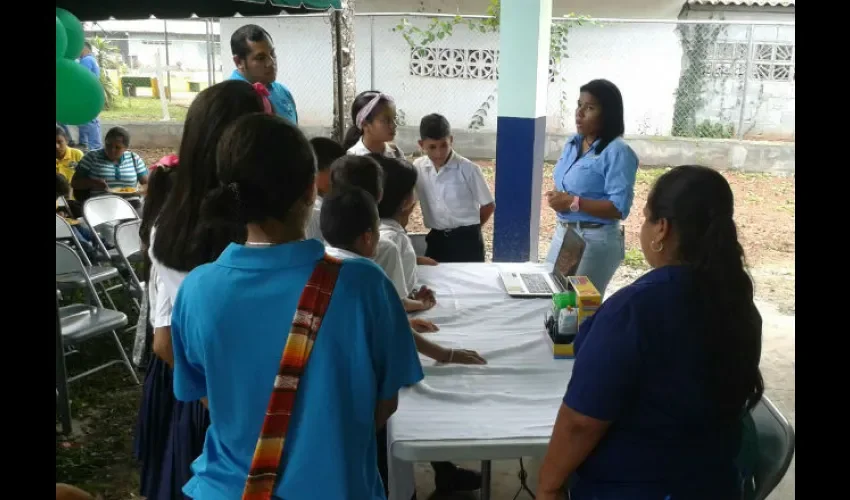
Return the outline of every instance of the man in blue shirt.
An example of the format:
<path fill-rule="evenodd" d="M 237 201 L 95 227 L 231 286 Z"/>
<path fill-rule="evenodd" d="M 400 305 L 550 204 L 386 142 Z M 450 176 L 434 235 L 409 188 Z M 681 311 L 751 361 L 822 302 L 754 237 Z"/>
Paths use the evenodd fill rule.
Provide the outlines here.
<path fill-rule="evenodd" d="M 231 50 L 236 68 L 229 78 L 246 81 L 252 84 L 259 82 L 267 88 L 270 94 L 268 98 L 272 105 L 276 114 L 296 124 L 299 120 L 294 100 L 288 88 L 276 81 L 277 71 L 277 64 L 275 51 L 272 39 L 268 32 L 260 26 L 253 24 L 248 24 L 237 29 L 231 37 Z"/>
<path fill-rule="evenodd" d="M 79 134 L 79 145 L 89 150 L 94 150 L 101 149 L 103 146 L 101 139 L 101 131 L 99 119 L 96 118 L 89 123 L 78 126 Z M 96 60 L 92 52 L 92 47 L 90 43 L 86 41 L 79 60 L 80 64 L 92 72 L 96 78 L 100 79 L 100 69 Z"/>

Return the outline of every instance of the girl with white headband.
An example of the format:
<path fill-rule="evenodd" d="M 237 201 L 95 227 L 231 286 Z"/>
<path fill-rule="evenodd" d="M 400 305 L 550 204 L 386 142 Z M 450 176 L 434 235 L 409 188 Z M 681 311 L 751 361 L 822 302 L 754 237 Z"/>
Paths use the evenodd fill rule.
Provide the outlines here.
<path fill-rule="evenodd" d="M 360 156 L 372 153 L 379 154 L 394 158 L 403 158 L 403 152 L 392 142 L 396 132 L 396 109 L 393 99 L 389 96 L 373 89 L 360 93 L 354 100 L 351 110 L 351 116 L 353 124 L 347 131 L 343 145 L 347 150 L 348 154 Z"/>

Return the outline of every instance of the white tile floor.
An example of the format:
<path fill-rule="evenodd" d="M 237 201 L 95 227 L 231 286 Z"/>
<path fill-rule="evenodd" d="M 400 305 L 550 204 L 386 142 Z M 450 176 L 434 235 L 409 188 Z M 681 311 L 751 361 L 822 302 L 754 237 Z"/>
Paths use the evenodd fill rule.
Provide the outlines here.
<path fill-rule="evenodd" d="M 772 305 L 759 303 L 759 308 L 763 317 L 763 348 L 761 365 L 766 387 L 766 394 L 794 427 L 795 423 L 795 316 L 780 315 Z M 492 500 L 512 500 L 517 492 L 520 484 L 518 479 L 519 465 L 518 461 L 493 462 Z M 477 494 L 471 495 L 458 495 L 450 497 L 438 497 L 433 495 L 433 473 L 429 464 L 418 464 L 416 468 L 417 497 L 421 500 L 430 498 L 446 500 L 455 499 L 471 499 L 478 498 Z M 770 496 L 768 500 L 791 500 L 795 498 L 795 464 L 793 460 L 784 479 Z M 459 464 L 472 468 L 478 468 L 476 463 Z M 529 499 L 528 495 L 520 494 L 517 499 Z M 530 484 L 532 491 L 536 485 Z"/>

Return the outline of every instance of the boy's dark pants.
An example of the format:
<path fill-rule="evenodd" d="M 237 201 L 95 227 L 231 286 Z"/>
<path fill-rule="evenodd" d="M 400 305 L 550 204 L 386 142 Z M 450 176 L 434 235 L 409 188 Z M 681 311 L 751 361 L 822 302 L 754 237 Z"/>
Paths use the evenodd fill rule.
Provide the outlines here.
<path fill-rule="evenodd" d="M 485 254 L 483 238 L 480 224 L 464 226 L 448 230 L 431 229 L 426 238 L 427 248 L 425 255 L 441 263 L 485 262 Z"/>

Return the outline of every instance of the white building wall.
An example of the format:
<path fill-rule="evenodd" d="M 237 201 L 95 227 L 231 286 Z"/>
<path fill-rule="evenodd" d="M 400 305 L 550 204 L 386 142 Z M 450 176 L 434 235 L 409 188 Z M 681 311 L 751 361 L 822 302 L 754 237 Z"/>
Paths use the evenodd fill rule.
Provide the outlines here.
<path fill-rule="evenodd" d="M 706 86 L 704 107 L 697 113 L 697 122 L 708 121 L 714 123 L 732 124 L 737 132 L 742 123 L 744 138 L 761 139 L 779 139 L 786 140 L 795 138 L 795 99 L 796 87 L 795 78 L 786 81 L 764 80 L 750 78 L 746 85 L 746 96 L 744 96 L 744 79 L 727 77 L 713 78 Z M 682 17 L 688 19 L 720 19 L 730 21 L 776 22 L 781 23 L 795 22 L 794 9 L 757 10 L 744 8 L 736 9 L 727 8 L 720 10 L 687 10 Z M 795 25 L 758 25 L 753 27 L 752 50 L 754 54 L 758 54 L 760 44 L 795 45 Z M 748 43 L 749 25 L 728 25 L 718 37 L 718 42 Z M 740 65 L 746 65 L 746 56 L 737 60 Z M 755 59 L 762 59 L 756 55 Z"/>
<path fill-rule="evenodd" d="M 611 24 L 600 26 L 583 26 L 570 29 L 568 45 L 569 57 L 565 63 L 567 102 L 567 131 L 574 132 L 574 122 L 572 118 L 581 85 L 595 78 L 605 78 L 616 84 L 623 95 L 626 134 L 645 135 L 669 135 L 672 123 L 673 105 L 681 67 L 681 48 L 673 24 L 630 23 L 626 24 Z M 550 120 L 559 115 L 550 112 Z M 550 103 L 552 99 L 552 90 L 550 86 Z"/>
<path fill-rule="evenodd" d="M 410 76 L 411 49 L 400 33 L 391 30 L 400 22 L 400 18 L 378 17 L 374 19 L 375 67 L 371 68 L 366 62 L 370 60 L 369 46 L 370 32 L 370 22 L 368 18 L 358 17 L 355 27 L 357 61 L 366 71 L 358 70 L 358 90 L 370 88 L 370 75 L 374 73 L 375 88 L 395 97 L 398 108 L 408 125 L 417 125 L 422 116 L 435 112 L 444 114 L 454 128 L 466 128 L 475 112 L 489 96 L 495 92 L 497 85 L 496 80 Z M 494 34 L 473 33 L 462 27 L 455 31 L 454 35 L 430 46 L 436 48 L 498 50 L 498 37 Z M 485 120 L 485 129 L 494 129 L 496 112 L 494 107 Z M 411 19 L 412 23 L 424 27 L 428 24 L 426 19 Z"/>
<path fill-rule="evenodd" d="M 567 46 L 568 58 L 562 61 L 559 74 L 549 86 L 547 112 L 547 129 L 551 132 L 574 132 L 573 116 L 580 86 L 593 78 L 606 78 L 617 84 L 623 95 L 625 106 L 626 135 L 670 135 L 678 79 L 682 70 L 683 54 L 675 24 L 671 23 L 608 23 L 603 26 L 571 27 Z M 394 96 L 401 117 L 407 125 L 416 125 L 423 115 L 434 112 L 444 114 L 456 129 L 467 129 L 477 112 L 482 117 L 481 130 L 494 130 L 498 108 L 497 83 L 495 79 L 450 78 L 411 75 L 411 49 L 400 33 L 392 31 L 401 18 L 357 16 L 355 26 L 355 43 L 357 87 L 359 92 L 373 87 Z M 327 17 L 279 17 L 249 19 L 268 30 L 275 40 L 278 56 L 278 80 L 289 87 L 296 99 L 301 124 L 329 126 L 332 122 L 333 93 L 331 29 Z M 794 124 L 793 84 L 766 84 L 750 85 L 747 107 L 753 115 L 750 133 L 793 134 Z M 697 118 L 713 120 L 726 117 L 736 125 L 740 106 L 740 90 L 726 81 L 725 93 L 715 88 Z M 499 35 L 475 33 L 458 26 L 452 36 L 429 45 L 434 48 L 472 50 L 497 50 Z M 221 38 L 225 43 L 221 64 L 225 76 L 235 69 L 226 46 L 233 31 L 250 20 L 245 18 L 221 19 Z M 410 22 L 425 28 L 428 19 L 411 17 Z M 789 36 L 788 30 L 772 27 L 775 36 Z M 372 39 L 375 45 L 374 62 L 372 68 Z M 739 36 L 732 28 L 727 37 Z"/>
<path fill-rule="evenodd" d="M 186 71 L 207 71 L 207 54 L 208 46 L 205 40 L 183 40 L 171 38 L 169 42 L 169 60 L 172 67 L 179 65 Z M 140 69 L 147 70 L 154 70 L 156 66 L 156 55 L 159 50 L 161 63 L 165 66 L 165 48 L 163 35 L 159 34 L 138 33 L 133 35 L 127 42 L 129 55 L 137 61 Z"/>
<path fill-rule="evenodd" d="M 573 13 L 601 18 L 675 19 L 681 12 L 685 0 L 553 0 L 553 16 L 558 17 Z M 356 7 L 358 13 L 391 12 L 419 12 L 476 15 L 486 14 L 487 8 L 490 4 L 490 0 L 357 0 Z"/>

